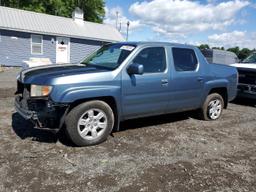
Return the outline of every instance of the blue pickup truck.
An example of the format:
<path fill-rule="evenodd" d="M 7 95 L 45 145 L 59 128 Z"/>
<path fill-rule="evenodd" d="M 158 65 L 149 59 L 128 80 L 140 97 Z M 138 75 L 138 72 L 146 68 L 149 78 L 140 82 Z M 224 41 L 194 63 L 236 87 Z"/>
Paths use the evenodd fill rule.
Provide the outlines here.
<path fill-rule="evenodd" d="M 78 64 L 52 65 L 27 69 L 22 71 L 17 78 L 17 89 L 15 103 L 15 107 L 18 113 L 26 119 L 32 120 L 37 128 L 58 130 L 64 128 L 67 134 L 74 143 L 79 146 L 95 145 L 105 141 L 114 128 L 118 130 L 120 121 L 136 118 L 184 111 L 191 110 L 197 110 L 203 120 L 215 120 L 219 118 L 223 110 L 236 95 L 238 76 L 236 68 L 224 65 L 208 64 L 199 49 L 193 46 L 178 44 L 154 42 L 125 42 L 104 45 L 97 51 Z"/>

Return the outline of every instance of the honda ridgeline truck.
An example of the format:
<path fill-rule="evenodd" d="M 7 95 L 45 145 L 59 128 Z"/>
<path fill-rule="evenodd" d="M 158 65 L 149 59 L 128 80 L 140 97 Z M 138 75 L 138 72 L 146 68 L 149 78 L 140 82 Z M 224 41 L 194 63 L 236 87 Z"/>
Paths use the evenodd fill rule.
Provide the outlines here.
<path fill-rule="evenodd" d="M 236 67 L 214 64 L 208 64 L 200 50 L 193 46 L 169 43 L 147 42 L 126 42 L 105 45 L 93 54 L 77 64 L 50 65 L 23 70 L 17 78 L 17 89 L 15 103 L 16 110 L 23 118 L 32 120 L 37 128 L 58 130 L 64 128 L 67 134 L 74 143 L 79 146 L 95 145 L 105 141 L 114 128 L 118 130 L 120 121 L 136 118 L 185 111 L 198 109 L 201 118 L 205 120 L 216 120 L 221 116 L 223 109 L 227 107 L 229 101 L 236 97 L 238 76 Z"/>

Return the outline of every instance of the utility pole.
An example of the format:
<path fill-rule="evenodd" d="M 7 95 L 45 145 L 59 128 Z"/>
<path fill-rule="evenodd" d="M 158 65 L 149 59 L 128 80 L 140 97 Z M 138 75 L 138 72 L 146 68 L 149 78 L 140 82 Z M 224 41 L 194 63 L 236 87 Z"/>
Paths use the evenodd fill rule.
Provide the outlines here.
<path fill-rule="evenodd" d="M 128 20 L 127 23 L 127 28 L 126 41 L 128 41 L 129 31 L 130 22 Z"/>
<path fill-rule="evenodd" d="M 118 19 L 119 15 L 119 13 L 120 12 L 116 11 L 116 28 L 118 31 L 118 23 L 119 17 Z"/>
<path fill-rule="evenodd" d="M 118 31 L 121 32 L 122 27 L 122 23 L 120 21 Z"/>

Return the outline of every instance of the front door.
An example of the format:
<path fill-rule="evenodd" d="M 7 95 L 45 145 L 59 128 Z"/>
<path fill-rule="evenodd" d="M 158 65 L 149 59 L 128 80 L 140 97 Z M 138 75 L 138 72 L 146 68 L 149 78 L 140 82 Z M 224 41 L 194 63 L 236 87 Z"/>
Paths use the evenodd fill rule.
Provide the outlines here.
<path fill-rule="evenodd" d="M 140 75 L 128 75 L 127 71 L 123 69 L 122 78 L 122 104 L 123 114 L 126 119 L 151 115 L 160 114 L 164 113 L 167 107 L 169 98 L 169 88 L 168 79 L 169 81 L 168 66 L 166 60 L 166 52 L 164 47 L 149 47 L 141 50 L 135 57 L 131 63 L 143 64 L 144 68 L 144 74 Z"/>
<path fill-rule="evenodd" d="M 56 42 L 56 63 L 69 63 L 70 61 L 70 39 L 65 37 L 57 37 Z"/>

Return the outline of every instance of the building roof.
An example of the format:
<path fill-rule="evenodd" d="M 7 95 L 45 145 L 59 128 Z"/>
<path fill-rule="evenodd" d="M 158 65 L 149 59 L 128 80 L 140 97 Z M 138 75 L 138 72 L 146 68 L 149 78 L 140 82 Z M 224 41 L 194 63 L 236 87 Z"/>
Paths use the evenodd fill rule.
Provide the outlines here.
<path fill-rule="evenodd" d="M 0 29 L 5 29 L 9 30 L 27 32 L 43 34 L 61 36 L 72 37 L 82 39 L 89 39 L 109 42 L 116 41 L 122 41 L 124 40 L 120 32 L 113 27 L 109 25 L 90 22 L 85 21 L 81 23 L 77 23 L 71 18 L 62 17 L 39 13 L 17 9 L 6 7 L 0 6 Z"/>

